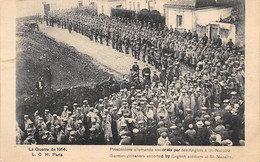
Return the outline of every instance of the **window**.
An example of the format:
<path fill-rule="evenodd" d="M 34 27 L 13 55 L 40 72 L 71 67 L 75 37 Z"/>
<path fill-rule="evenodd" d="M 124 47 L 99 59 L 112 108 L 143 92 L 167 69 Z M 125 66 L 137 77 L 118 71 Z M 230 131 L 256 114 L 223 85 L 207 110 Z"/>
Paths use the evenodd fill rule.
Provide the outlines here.
<path fill-rule="evenodd" d="M 140 11 L 140 3 L 138 1 L 137 6 L 137 11 Z"/>
<path fill-rule="evenodd" d="M 177 15 L 176 18 L 177 22 L 176 23 L 177 28 L 178 27 L 182 26 L 182 15 Z"/>
<path fill-rule="evenodd" d="M 132 5 L 130 0 L 129 4 L 129 8 L 131 11 L 131 5 Z"/>
<path fill-rule="evenodd" d="M 135 10 L 135 2 L 133 2 L 133 10 Z"/>

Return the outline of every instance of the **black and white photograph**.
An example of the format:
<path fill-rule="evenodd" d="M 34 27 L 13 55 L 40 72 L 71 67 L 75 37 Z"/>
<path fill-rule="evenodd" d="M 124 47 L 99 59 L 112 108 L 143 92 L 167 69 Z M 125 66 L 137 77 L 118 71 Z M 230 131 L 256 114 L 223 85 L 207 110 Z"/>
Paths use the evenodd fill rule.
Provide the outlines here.
<path fill-rule="evenodd" d="M 16 80 L 16 118 L 11 120 L 16 120 L 16 138 L 13 139 L 16 145 L 131 145 L 154 146 L 238 146 L 243 147 L 247 142 L 245 138 L 245 110 L 252 107 L 245 107 L 245 59 L 246 55 L 245 48 L 245 0 L 240 0 L 16 0 Z"/>

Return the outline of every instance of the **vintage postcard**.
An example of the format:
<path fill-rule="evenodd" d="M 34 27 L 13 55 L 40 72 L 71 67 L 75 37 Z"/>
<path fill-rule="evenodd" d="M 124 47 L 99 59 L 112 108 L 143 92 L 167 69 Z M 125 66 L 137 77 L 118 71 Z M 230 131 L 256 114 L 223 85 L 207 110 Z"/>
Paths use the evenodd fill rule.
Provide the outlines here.
<path fill-rule="evenodd" d="M 1 148 L 0 161 L 120 161 L 164 161 L 169 160 L 192 161 L 224 160 L 233 161 L 259 161 L 259 71 L 259 11 L 260 3 L 256 1 L 234 0 L 24 0 L 8 1 L 2 0 L 1 5 L 1 86 Z"/>

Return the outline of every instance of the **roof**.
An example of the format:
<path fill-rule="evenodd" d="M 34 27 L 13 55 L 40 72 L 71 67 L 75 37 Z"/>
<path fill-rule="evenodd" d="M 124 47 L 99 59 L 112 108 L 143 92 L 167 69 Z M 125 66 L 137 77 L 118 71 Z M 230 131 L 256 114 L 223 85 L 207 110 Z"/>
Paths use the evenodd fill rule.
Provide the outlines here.
<path fill-rule="evenodd" d="M 164 6 L 168 8 L 180 8 L 193 9 L 197 8 L 206 7 L 215 6 L 216 4 L 215 0 L 171 0 L 171 1 L 165 4 Z"/>

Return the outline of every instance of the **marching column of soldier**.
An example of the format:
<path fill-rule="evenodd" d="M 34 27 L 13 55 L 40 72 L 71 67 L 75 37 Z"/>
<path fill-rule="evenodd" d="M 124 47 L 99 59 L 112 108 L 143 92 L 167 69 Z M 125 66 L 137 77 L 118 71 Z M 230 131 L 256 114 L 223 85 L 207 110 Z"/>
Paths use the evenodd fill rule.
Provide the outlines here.
<path fill-rule="evenodd" d="M 150 69 L 148 65 L 141 70 L 136 62 L 131 69 L 131 73 L 129 83 L 122 83 L 120 92 L 109 95 L 100 100 L 94 105 L 90 106 L 86 99 L 82 104 L 74 103 L 72 107 L 65 105 L 62 114 L 51 114 L 51 110 L 45 109 L 45 115 L 41 117 L 37 111 L 31 116 L 24 114 L 24 124 L 23 128 L 17 127 L 17 144 L 84 144 L 147 145 L 212 145 L 217 146 L 244 145 L 244 55 L 239 52 L 231 40 L 226 44 L 222 44 L 220 36 L 215 40 L 209 40 L 205 34 L 200 40 L 196 32 L 185 31 L 181 33 L 175 29 L 164 27 L 156 27 L 148 23 L 142 23 L 137 20 L 130 20 L 125 18 L 109 17 L 91 14 L 79 15 L 72 12 L 63 18 L 62 13 L 55 15 L 54 19 L 60 19 L 62 28 L 67 28 L 70 32 L 74 31 L 82 34 L 99 43 L 104 44 L 126 54 L 130 54 L 137 59 L 153 66 L 160 71 L 160 75 Z M 195 68 L 195 73 L 183 72 L 180 67 L 181 62 Z"/>

